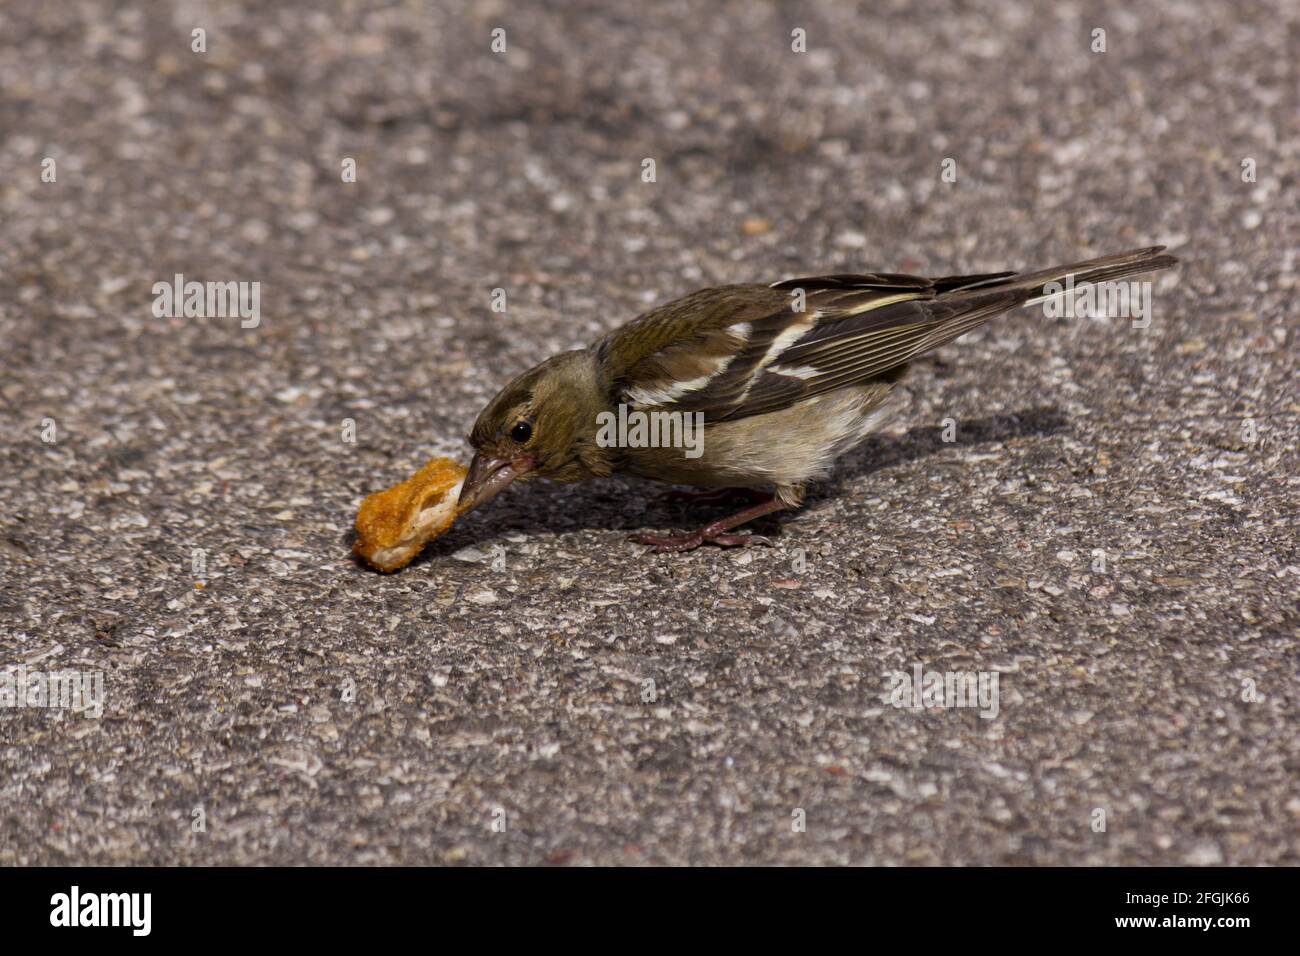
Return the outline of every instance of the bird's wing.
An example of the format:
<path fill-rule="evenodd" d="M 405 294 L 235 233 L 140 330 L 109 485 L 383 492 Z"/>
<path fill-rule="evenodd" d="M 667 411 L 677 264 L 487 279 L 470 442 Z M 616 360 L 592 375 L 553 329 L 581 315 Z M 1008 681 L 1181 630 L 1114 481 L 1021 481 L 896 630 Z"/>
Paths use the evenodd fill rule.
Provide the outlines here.
<path fill-rule="evenodd" d="M 935 279 L 895 274 L 838 275 L 786 280 L 770 286 L 734 286 L 705 290 L 661 307 L 609 335 L 596 348 L 615 358 L 620 371 L 610 386 L 618 400 L 634 407 L 704 413 L 707 420 L 737 419 L 783 408 L 810 396 L 882 375 L 929 348 L 938 331 L 961 311 L 934 302 L 937 296 L 958 288 L 978 288 L 1012 273 Z M 979 310 L 979 321 L 1008 306 L 999 302 L 996 311 Z"/>
<path fill-rule="evenodd" d="M 775 411 L 826 392 L 889 375 L 922 354 L 946 344 L 998 314 L 1045 295 L 1048 283 L 1111 281 L 1168 267 L 1178 261 L 1157 246 L 1022 274 L 1011 272 L 930 279 L 898 274 L 832 275 L 785 280 L 769 286 L 733 286 L 699 292 L 658 309 L 612 334 L 597 346 L 632 358 L 618 363 L 619 373 L 611 385 L 618 399 L 634 406 L 704 413 L 706 421 L 732 420 Z"/>
<path fill-rule="evenodd" d="M 666 406 L 679 398 L 705 387 L 733 364 L 738 350 L 745 348 L 750 339 L 749 323 L 761 320 L 784 308 L 789 300 L 786 293 L 759 285 L 733 285 L 704 289 L 658 307 L 611 332 L 592 347 L 610 376 L 609 387 L 618 400 L 636 407 Z"/>
<path fill-rule="evenodd" d="M 729 420 L 772 412 L 835 389 L 861 384 L 889 375 L 917 357 L 952 340 L 1022 301 L 1016 294 L 996 293 L 956 300 L 935 296 L 933 289 L 921 294 L 870 302 L 864 311 L 846 310 L 843 315 L 823 316 L 808 330 L 791 326 L 777 335 L 775 348 L 744 374 L 744 381 L 725 382 L 726 373 L 708 388 L 681 399 L 676 406 L 682 410 L 705 411 L 706 419 Z"/>

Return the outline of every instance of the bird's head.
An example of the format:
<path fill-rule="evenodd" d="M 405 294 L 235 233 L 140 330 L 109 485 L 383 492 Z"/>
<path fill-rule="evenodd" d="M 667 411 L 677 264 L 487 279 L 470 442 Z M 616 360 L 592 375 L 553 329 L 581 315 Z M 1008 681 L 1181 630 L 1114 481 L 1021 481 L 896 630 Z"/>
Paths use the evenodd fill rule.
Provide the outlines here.
<path fill-rule="evenodd" d="M 597 428 L 596 416 L 605 406 L 600 390 L 595 356 L 586 349 L 561 353 L 528 370 L 506 385 L 479 415 L 468 438 L 475 451 L 457 506 L 464 509 L 480 506 L 514 481 L 538 476 L 572 481 L 584 471 L 582 460 L 594 445 Z"/>

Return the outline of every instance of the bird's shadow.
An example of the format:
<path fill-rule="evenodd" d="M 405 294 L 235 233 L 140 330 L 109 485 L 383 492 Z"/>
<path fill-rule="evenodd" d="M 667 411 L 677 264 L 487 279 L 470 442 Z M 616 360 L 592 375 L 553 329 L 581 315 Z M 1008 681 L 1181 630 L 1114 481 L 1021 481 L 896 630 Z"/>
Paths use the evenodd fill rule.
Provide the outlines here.
<path fill-rule="evenodd" d="M 411 566 L 439 560 L 462 548 L 513 534 L 552 534 L 590 529 L 632 532 L 653 529 L 691 529 L 723 513 L 737 510 L 741 505 L 693 504 L 670 503 L 664 493 L 666 486 L 646 480 L 622 476 L 571 485 L 542 481 L 519 482 L 479 511 L 470 512 L 447 533 L 424 549 Z M 874 472 L 930 456 L 942 449 L 996 443 L 1015 438 L 1050 435 L 1068 428 L 1068 420 L 1056 407 L 1039 407 L 961 422 L 948 442 L 942 426 L 916 426 L 899 436 L 877 433 L 841 460 L 829 479 L 809 489 L 808 505 L 846 494 L 851 484 Z M 348 530 L 343 541 L 351 549 L 356 531 Z M 775 530 L 779 515 L 766 519 L 766 527 Z"/>
<path fill-rule="evenodd" d="M 946 448 L 1000 443 L 1015 438 L 1047 436 L 1066 430 L 1069 419 L 1055 406 L 1042 406 L 1015 412 L 953 423 L 950 440 L 944 437 L 946 429 L 942 426 L 915 426 L 899 437 L 877 433 L 840 461 L 829 480 L 819 483 L 809 496 L 809 501 L 835 497 L 846 492 L 849 483 L 880 470 L 927 457 Z"/>

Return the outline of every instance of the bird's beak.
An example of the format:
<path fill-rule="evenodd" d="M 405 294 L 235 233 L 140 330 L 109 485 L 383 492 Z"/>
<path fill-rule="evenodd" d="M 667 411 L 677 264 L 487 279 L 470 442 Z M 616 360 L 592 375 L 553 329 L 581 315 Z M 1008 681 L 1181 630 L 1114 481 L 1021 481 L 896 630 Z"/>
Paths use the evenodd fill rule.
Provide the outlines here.
<path fill-rule="evenodd" d="M 536 466 L 530 458 L 526 456 L 511 460 L 475 453 L 459 495 L 457 510 L 464 511 L 484 504 L 518 477 L 532 470 Z"/>

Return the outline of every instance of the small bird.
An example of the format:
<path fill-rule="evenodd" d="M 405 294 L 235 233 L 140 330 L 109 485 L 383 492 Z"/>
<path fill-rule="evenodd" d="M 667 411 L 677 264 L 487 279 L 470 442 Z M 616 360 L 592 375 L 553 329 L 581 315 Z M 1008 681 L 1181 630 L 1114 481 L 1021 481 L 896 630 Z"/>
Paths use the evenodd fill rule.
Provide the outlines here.
<path fill-rule="evenodd" d="M 801 505 L 808 482 L 826 476 L 837 458 L 861 442 L 888 417 L 887 400 L 912 361 L 1013 308 L 1067 293 L 1089 283 L 1109 282 L 1169 267 L 1178 261 L 1156 246 L 1024 274 L 1011 272 L 930 278 L 899 274 L 828 275 L 703 289 L 657 307 L 607 334 L 588 348 L 559 353 L 520 375 L 504 387 L 478 416 L 468 439 L 475 451 L 458 503 L 461 509 L 479 506 L 514 481 L 541 477 L 569 483 L 623 472 L 674 484 L 716 489 L 771 490 L 745 509 L 686 534 L 636 536 L 654 552 L 682 552 L 707 544 L 729 547 L 766 541 L 733 529 L 761 516 Z M 702 442 L 690 455 L 682 447 L 638 447 L 601 440 L 602 425 L 621 408 L 626 412 L 688 414 L 703 425 Z"/>

